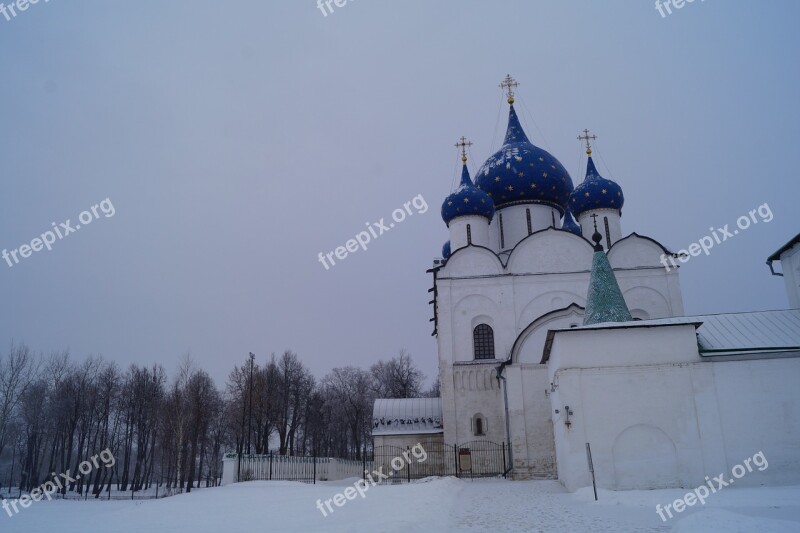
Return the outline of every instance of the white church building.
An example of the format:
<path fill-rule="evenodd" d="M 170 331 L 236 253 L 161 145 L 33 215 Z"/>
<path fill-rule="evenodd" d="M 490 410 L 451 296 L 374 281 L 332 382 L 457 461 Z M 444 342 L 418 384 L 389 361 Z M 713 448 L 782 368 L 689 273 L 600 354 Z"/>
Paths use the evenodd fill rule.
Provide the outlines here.
<path fill-rule="evenodd" d="M 502 147 L 470 177 L 463 137 L 461 142 L 463 167 L 460 186 L 442 204 L 442 216 L 451 237 L 432 268 L 435 335 L 438 347 L 441 400 L 378 400 L 373 418 L 374 444 L 409 445 L 429 441 L 456 444 L 480 439 L 509 444 L 511 474 L 516 479 L 559 479 L 570 491 L 592 484 L 585 450 L 590 443 L 598 486 L 613 489 L 695 487 L 761 451 L 770 467 L 744 476 L 737 484 L 800 484 L 800 308 L 800 235 L 768 258 L 771 270 L 785 279 L 792 310 L 685 317 L 677 268 L 664 268 L 683 256 L 671 252 L 653 238 L 622 229 L 624 198 L 620 185 L 599 175 L 593 160 L 588 130 L 583 137 L 588 157 L 585 179 L 575 187 L 566 169 L 553 155 L 529 142 L 513 107 L 515 82 L 508 76 L 503 84 L 510 104 L 507 133 Z M 783 272 L 775 272 L 773 263 L 780 261 Z"/>

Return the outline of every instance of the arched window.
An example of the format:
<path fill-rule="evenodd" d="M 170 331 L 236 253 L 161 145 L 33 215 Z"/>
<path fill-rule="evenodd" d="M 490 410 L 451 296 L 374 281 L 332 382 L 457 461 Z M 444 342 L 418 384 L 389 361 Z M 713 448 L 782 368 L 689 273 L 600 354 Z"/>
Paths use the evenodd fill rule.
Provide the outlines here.
<path fill-rule="evenodd" d="M 485 324 L 480 324 L 473 330 L 474 352 L 474 359 L 494 359 L 495 355 L 493 331 L 489 325 Z"/>

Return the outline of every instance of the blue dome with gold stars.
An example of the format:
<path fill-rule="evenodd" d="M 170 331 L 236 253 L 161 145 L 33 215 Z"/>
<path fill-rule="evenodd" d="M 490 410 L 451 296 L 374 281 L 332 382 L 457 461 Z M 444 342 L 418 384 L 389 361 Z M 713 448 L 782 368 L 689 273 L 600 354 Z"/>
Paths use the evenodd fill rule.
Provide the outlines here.
<path fill-rule="evenodd" d="M 568 231 L 578 236 L 582 236 L 582 230 L 580 226 L 576 221 L 569 209 L 568 208 L 565 212 L 561 230 L 562 229 Z"/>
<path fill-rule="evenodd" d="M 451 253 L 451 243 L 449 240 L 443 245 L 442 252 L 442 256 L 444 259 L 448 259 L 450 257 Z"/>
<path fill-rule="evenodd" d="M 508 126 L 503 146 L 485 162 L 476 175 L 476 186 L 487 193 L 492 199 L 496 209 L 512 205 L 531 203 L 547 205 L 556 209 L 563 215 L 573 189 L 573 183 L 567 171 L 559 161 L 548 152 L 532 144 L 528 139 L 521 126 L 512 103 L 510 108 Z"/>
<path fill-rule="evenodd" d="M 612 209 L 621 210 L 624 203 L 624 196 L 621 188 L 618 184 L 599 175 L 591 156 L 589 155 L 585 180 L 575 188 L 570 199 L 570 209 L 577 219 L 586 211 L 597 209 Z"/>
<path fill-rule="evenodd" d="M 442 205 L 441 214 L 444 221 L 448 226 L 453 219 L 462 216 L 475 215 L 482 216 L 491 221 L 494 215 L 495 209 L 491 198 L 484 192 L 474 186 L 471 179 L 466 164 L 465 160 L 460 184 L 457 190 L 446 198 Z"/>

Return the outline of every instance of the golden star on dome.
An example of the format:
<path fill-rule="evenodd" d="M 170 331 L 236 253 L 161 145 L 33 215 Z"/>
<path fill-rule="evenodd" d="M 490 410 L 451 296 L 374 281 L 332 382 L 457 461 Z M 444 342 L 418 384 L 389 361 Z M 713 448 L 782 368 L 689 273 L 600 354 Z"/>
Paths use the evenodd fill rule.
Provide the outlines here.
<path fill-rule="evenodd" d="M 502 179 L 500 178 L 499 176 L 495 178 L 495 181 L 498 182 Z"/>
<path fill-rule="evenodd" d="M 607 193 L 607 189 L 602 189 L 602 194 L 606 194 Z"/>
<path fill-rule="evenodd" d="M 452 201 L 448 201 L 448 206 L 450 206 L 454 203 Z"/>
<path fill-rule="evenodd" d="M 469 203 L 469 198 L 464 198 L 464 203 Z"/>
<path fill-rule="evenodd" d="M 513 186 L 508 186 L 508 190 L 511 191 L 513 191 L 513 189 L 514 191 Z"/>
<path fill-rule="evenodd" d="M 584 195 L 586 196 L 584 197 L 590 197 L 590 193 L 588 192 L 587 191 Z"/>
<path fill-rule="evenodd" d="M 540 159 L 538 160 L 542 162 L 545 160 L 541 157 L 537 158 Z"/>
<path fill-rule="evenodd" d="M 543 172 L 542 175 L 542 177 L 547 178 L 545 177 L 549 177 L 548 176 L 547 172 Z"/>
<path fill-rule="evenodd" d="M 519 172 L 518 175 L 520 177 L 524 177 L 524 172 Z"/>
<path fill-rule="evenodd" d="M 532 184 L 531 185 L 531 189 L 536 189 L 537 185 L 534 183 Z"/>

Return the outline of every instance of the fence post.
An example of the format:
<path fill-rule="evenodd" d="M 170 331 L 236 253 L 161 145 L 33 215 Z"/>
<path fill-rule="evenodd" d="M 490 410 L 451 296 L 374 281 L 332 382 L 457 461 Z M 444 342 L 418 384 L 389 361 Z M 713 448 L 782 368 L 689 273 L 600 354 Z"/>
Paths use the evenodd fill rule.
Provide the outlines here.
<path fill-rule="evenodd" d="M 460 478 L 459 457 L 459 446 L 456 444 L 454 447 L 454 460 L 455 474 L 457 478 Z"/>
<path fill-rule="evenodd" d="M 409 484 L 411 480 L 411 463 L 410 458 L 406 465 L 407 471 L 407 480 Z M 407 446 L 407 457 L 410 457 L 411 455 L 409 446 Z"/>
<path fill-rule="evenodd" d="M 314 455 L 313 458 L 313 484 L 317 483 L 316 482 L 316 455 Z"/>
<path fill-rule="evenodd" d="M 502 443 L 503 464 L 503 474 L 504 478 L 507 478 L 506 457 L 505 446 L 505 442 Z"/>
<path fill-rule="evenodd" d="M 273 453 L 270 453 L 269 460 L 269 480 L 272 480 L 273 464 Z"/>

